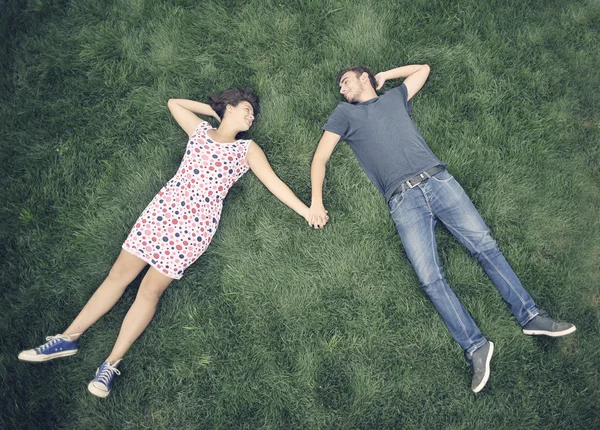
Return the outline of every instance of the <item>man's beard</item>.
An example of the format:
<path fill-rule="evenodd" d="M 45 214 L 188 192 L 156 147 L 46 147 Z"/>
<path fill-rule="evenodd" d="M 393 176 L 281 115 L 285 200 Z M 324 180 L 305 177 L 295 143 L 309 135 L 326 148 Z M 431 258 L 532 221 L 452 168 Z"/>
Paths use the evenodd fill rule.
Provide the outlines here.
<path fill-rule="evenodd" d="M 361 83 L 359 83 L 356 89 L 351 93 L 350 93 L 348 98 L 347 99 L 348 103 L 355 104 L 359 103 L 359 97 L 358 97 L 363 91 L 363 87 Z"/>

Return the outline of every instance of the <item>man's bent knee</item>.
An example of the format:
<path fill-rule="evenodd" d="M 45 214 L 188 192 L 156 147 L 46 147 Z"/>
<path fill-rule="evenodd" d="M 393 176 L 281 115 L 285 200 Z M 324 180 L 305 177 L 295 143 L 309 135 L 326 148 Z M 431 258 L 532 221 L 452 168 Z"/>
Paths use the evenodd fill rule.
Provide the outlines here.
<path fill-rule="evenodd" d="M 443 279 L 442 277 L 438 277 L 433 279 L 432 279 L 425 283 L 426 282 L 421 282 L 422 287 L 425 292 L 430 296 L 434 296 L 438 294 L 442 289 L 443 291 L 444 285 Z"/>
<path fill-rule="evenodd" d="M 477 243 L 473 243 L 473 248 L 471 251 L 472 255 L 478 256 L 483 253 L 488 251 L 497 250 L 498 246 L 497 242 L 493 239 L 488 231 L 482 235 L 480 239 Z"/>

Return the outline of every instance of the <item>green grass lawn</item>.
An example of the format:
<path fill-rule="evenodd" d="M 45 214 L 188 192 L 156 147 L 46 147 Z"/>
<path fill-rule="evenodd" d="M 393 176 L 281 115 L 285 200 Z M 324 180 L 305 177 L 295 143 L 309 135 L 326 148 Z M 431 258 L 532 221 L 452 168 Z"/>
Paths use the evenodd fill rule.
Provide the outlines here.
<path fill-rule="evenodd" d="M 596 1 L 519 0 L 301 1 L 0 0 L 0 262 L 0 428 L 267 429 L 592 429 L 600 423 L 600 95 L 600 4 Z M 413 119 L 434 152 L 446 163 L 476 204 L 508 259 L 539 306 L 577 326 L 577 333 L 557 340 L 526 337 L 475 260 L 443 227 L 438 231 L 439 249 L 450 284 L 487 337 L 497 343 L 489 386 L 476 396 L 470 390 L 471 370 L 425 294 L 405 256 L 386 205 L 346 144 L 339 144 L 329 164 L 324 197 L 331 219 L 326 229 L 317 232 L 279 202 L 250 172 L 229 192 L 218 234 L 206 253 L 162 297 L 156 317 L 125 358 L 113 393 L 105 400 L 91 396 L 85 387 L 113 345 L 124 315 L 134 299 L 139 280 L 130 287 L 116 306 L 83 336 L 78 356 L 35 365 L 17 361 L 17 353 L 66 328 L 106 275 L 137 216 L 178 167 L 187 140 L 166 109 L 168 97 L 199 99 L 234 85 L 253 87 L 261 98 L 263 111 L 249 135 L 264 149 L 277 174 L 308 204 L 310 200 L 310 163 L 324 123 L 340 99 L 334 78 L 340 67 L 366 63 L 376 72 L 409 63 L 429 63 L 431 78 L 414 100 Z"/>

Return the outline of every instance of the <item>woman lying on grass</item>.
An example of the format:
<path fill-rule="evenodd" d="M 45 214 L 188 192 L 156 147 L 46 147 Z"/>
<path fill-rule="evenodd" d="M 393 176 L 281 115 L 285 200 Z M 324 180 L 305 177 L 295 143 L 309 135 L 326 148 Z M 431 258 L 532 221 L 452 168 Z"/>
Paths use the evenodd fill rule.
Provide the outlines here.
<path fill-rule="evenodd" d="M 18 356 L 19 360 L 39 362 L 76 354 L 78 350 L 78 339 L 85 331 L 114 306 L 127 287 L 147 265 L 151 266 L 142 280 L 136 299 L 124 319 L 118 337 L 110 354 L 97 370 L 94 379 L 87 385 L 90 393 L 105 398 L 110 392 L 115 376 L 120 373 L 117 367 L 125 353 L 150 323 L 160 297 L 172 280 L 181 278 L 185 269 L 203 254 L 217 229 L 224 199 L 230 187 L 250 168 L 276 197 L 308 221 L 308 207 L 276 176 L 259 146 L 253 141 L 236 139 L 237 134 L 249 130 L 259 110 L 257 97 L 250 91 L 231 88 L 219 95 L 210 97 L 210 105 L 188 100 L 172 99 L 167 103 L 172 116 L 190 137 L 182 162 L 176 174 L 159 192 L 140 216 L 123 245 L 123 249 L 106 278 L 68 328 L 62 334 L 46 337 L 47 342 L 35 349 L 23 351 Z M 221 122 L 216 130 L 195 114 L 214 117 Z"/>

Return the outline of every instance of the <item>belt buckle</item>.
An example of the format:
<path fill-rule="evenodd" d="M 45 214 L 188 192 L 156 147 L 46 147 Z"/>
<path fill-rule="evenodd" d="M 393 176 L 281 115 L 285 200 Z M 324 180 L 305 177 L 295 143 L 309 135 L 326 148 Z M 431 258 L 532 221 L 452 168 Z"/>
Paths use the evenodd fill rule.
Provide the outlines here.
<path fill-rule="evenodd" d="M 411 183 L 412 178 L 406 181 L 407 186 L 408 184 L 409 189 L 413 189 L 415 187 L 420 183 L 429 178 L 426 173 L 420 173 L 417 179 L 415 179 L 419 181 L 414 184 Z"/>

